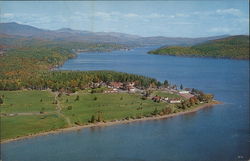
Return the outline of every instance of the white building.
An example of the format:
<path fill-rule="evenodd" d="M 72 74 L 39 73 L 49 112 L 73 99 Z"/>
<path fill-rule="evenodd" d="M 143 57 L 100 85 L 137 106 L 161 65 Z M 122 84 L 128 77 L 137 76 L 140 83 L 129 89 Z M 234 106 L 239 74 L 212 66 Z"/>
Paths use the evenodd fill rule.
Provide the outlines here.
<path fill-rule="evenodd" d="M 171 100 L 168 102 L 173 103 L 181 103 L 181 100 Z"/>
<path fill-rule="evenodd" d="M 178 92 L 181 94 L 188 94 L 190 92 L 188 91 L 183 90 Z"/>

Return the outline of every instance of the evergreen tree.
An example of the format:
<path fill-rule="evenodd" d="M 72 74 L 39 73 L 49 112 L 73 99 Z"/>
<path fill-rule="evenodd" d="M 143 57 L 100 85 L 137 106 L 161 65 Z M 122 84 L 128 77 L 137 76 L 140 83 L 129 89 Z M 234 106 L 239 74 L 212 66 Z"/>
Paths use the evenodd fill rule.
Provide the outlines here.
<path fill-rule="evenodd" d="M 96 119 L 95 121 L 95 116 L 93 114 L 90 121 L 91 123 L 95 123 Z"/>
<path fill-rule="evenodd" d="M 103 121 L 102 120 L 102 112 L 99 111 L 98 113 L 97 120 L 99 122 Z"/>
<path fill-rule="evenodd" d="M 161 85 L 162 85 L 160 81 L 158 81 L 156 85 L 158 89 Z"/>
<path fill-rule="evenodd" d="M 79 101 L 79 96 L 78 94 L 75 100 L 75 101 Z"/>
<path fill-rule="evenodd" d="M 168 87 L 169 85 L 168 81 L 166 79 L 163 84 L 164 84 L 164 87 Z"/>
<path fill-rule="evenodd" d="M 3 104 L 3 100 L 0 96 L 0 104 Z"/>

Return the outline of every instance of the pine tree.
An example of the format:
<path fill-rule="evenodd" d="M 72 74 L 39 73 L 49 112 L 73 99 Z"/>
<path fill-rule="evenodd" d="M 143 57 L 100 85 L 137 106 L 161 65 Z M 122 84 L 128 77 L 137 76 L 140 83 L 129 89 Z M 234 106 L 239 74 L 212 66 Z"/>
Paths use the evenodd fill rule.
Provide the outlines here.
<path fill-rule="evenodd" d="M 95 116 L 93 114 L 90 121 L 91 123 L 95 123 L 96 119 L 95 121 Z"/>
<path fill-rule="evenodd" d="M 183 85 L 181 83 L 180 89 L 182 90 L 183 89 Z"/>
<path fill-rule="evenodd" d="M 3 104 L 3 100 L 0 96 L 0 104 Z"/>
<path fill-rule="evenodd" d="M 164 87 L 168 87 L 169 85 L 168 81 L 166 79 L 163 84 L 164 84 Z"/>

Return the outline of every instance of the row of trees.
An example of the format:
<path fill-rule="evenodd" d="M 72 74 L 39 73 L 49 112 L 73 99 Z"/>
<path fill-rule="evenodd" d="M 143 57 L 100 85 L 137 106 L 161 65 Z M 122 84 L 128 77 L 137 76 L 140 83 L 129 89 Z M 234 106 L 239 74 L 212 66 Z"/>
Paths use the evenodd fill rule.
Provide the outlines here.
<path fill-rule="evenodd" d="M 60 90 L 65 91 L 69 91 L 73 92 L 78 89 L 83 89 L 91 87 L 91 83 L 104 83 L 108 84 L 110 82 L 120 82 L 124 83 L 129 82 L 135 82 L 135 86 L 139 88 L 147 88 L 153 84 L 159 84 L 157 80 L 152 78 L 147 77 L 138 75 L 119 72 L 109 71 L 52 71 L 48 72 L 43 72 L 36 75 L 27 79 L 18 79 L 14 80 L 6 79 L 0 80 L 0 90 L 16 90 L 24 88 L 27 88 L 41 90 L 49 88 L 54 91 L 58 91 Z"/>

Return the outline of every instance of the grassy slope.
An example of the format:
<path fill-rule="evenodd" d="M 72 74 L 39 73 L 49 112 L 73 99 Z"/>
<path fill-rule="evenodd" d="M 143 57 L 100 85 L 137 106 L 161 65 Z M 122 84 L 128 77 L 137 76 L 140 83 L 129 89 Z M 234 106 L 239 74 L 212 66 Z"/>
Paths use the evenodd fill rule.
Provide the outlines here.
<path fill-rule="evenodd" d="M 148 52 L 151 54 L 173 55 L 178 56 L 188 56 L 209 57 L 225 58 L 242 59 L 249 59 L 249 36 L 245 36 L 241 35 L 239 36 L 233 36 L 221 39 L 211 41 L 201 44 L 189 47 L 185 47 L 175 46 L 162 48 L 152 51 Z"/>
<path fill-rule="evenodd" d="M 155 107 L 159 110 L 171 106 L 164 103 L 156 103 L 150 100 L 142 100 L 140 95 L 136 94 L 118 93 L 120 94 L 104 94 L 101 93 L 97 94 L 79 94 L 79 101 L 75 101 L 76 95 L 70 96 L 64 96 L 60 98 L 60 99 L 63 104 L 63 112 L 67 117 L 68 115 L 73 122 L 78 122 L 81 124 L 87 124 L 93 114 L 97 117 L 98 111 L 102 112 L 103 120 L 107 121 L 123 119 L 127 117 L 137 117 L 149 114 L 154 111 Z M 68 106 L 72 106 L 72 110 L 67 109 Z M 96 96 L 97 100 L 93 100 Z M 68 102 L 65 101 L 68 99 Z M 138 108 L 142 107 L 142 109 Z"/>
<path fill-rule="evenodd" d="M 11 113 L 30 112 L 40 112 L 42 108 L 44 108 L 44 112 L 49 111 L 55 111 L 56 107 L 56 105 L 51 103 L 54 101 L 54 97 L 50 92 L 46 91 L 0 91 L 0 96 L 4 95 L 3 101 L 4 99 L 4 104 L 0 106 L 1 110 L 1 113 Z M 42 98 L 42 102 L 41 100 Z"/>
<path fill-rule="evenodd" d="M 53 112 L 54 114 L 29 115 L 23 116 L 19 115 L 15 116 L 7 116 L 1 115 L 1 139 L 15 138 L 16 137 L 23 136 L 40 132 L 50 131 L 56 129 L 66 127 L 66 123 L 64 119 L 56 115 L 56 105 L 51 103 L 54 101 L 54 95 L 47 91 L 0 91 L 0 96 L 4 95 L 3 99 L 4 103 L 0 107 L 1 114 L 25 113 L 33 113 L 31 112 L 39 113 L 43 107 L 45 112 Z M 42 98 L 42 103 L 41 101 Z"/>
<path fill-rule="evenodd" d="M 139 94 L 118 93 L 116 94 L 105 94 L 101 93 L 91 94 L 86 91 L 78 91 L 79 101 L 74 101 L 77 95 L 75 94 L 69 96 L 63 95 L 58 99 L 62 109 L 60 116 L 56 111 L 50 111 L 51 110 L 55 110 L 55 105 L 52 104 L 53 98 L 52 94 L 47 91 L 35 91 L 1 91 L 1 94 L 4 94 L 4 104 L 0 105 L 1 113 L 33 112 L 39 112 L 42 106 L 49 111 L 54 113 L 41 114 L 39 115 L 31 115 L 23 116 L 19 115 L 13 116 L 1 116 L 1 139 L 7 139 L 48 131 L 60 128 L 69 127 L 66 122 L 66 117 L 70 119 L 71 123 L 87 124 L 93 114 L 97 119 L 98 111 L 102 112 L 102 116 L 103 120 L 108 121 L 125 119 L 126 117 L 135 118 L 143 116 L 150 116 L 156 107 L 159 111 L 164 108 L 170 107 L 174 110 L 178 111 L 175 105 L 154 102 L 151 100 L 142 100 Z M 72 106 L 72 110 L 68 110 L 67 106 Z M 42 97 L 43 102 L 39 102 Z M 97 100 L 93 100 L 96 96 Z M 66 102 L 67 98 L 69 102 Z"/>
<path fill-rule="evenodd" d="M 23 116 L 5 117 L 1 117 L 1 139 L 7 139 L 14 138 L 27 135 L 32 134 L 49 131 L 60 128 L 66 127 L 66 122 L 56 114 L 52 114 L 53 115 L 28 116 Z"/>

